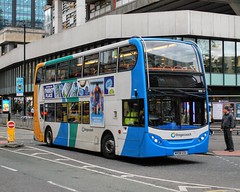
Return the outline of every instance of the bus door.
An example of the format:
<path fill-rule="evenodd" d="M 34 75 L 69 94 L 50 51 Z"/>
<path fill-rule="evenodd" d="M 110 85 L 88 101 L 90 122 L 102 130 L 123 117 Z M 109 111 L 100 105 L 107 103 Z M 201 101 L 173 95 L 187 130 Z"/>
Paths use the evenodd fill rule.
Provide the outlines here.
<path fill-rule="evenodd" d="M 126 133 L 127 135 L 125 139 L 125 152 L 128 151 L 127 153 L 134 153 L 138 151 L 139 151 L 140 146 L 144 137 L 145 130 L 144 127 L 145 123 L 144 112 L 144 99 L 132 99 L 128 100 L 123 100 L 122 109 L 123 107 L 123 129 L 127 129 Z"/>

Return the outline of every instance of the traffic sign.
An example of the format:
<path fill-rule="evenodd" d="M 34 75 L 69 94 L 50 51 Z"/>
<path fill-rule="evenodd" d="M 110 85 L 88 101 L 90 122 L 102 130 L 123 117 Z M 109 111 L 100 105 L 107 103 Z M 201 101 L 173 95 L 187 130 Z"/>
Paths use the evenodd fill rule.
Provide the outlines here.
<path fill-rule="evenodd" d="M 8 121 L 7 124 L 7 131 L 8 139 L 7 137 L 8 142 L 14 142 L 15 138 L 15 122 L 13 121 Z"/>
<path fill-rule="evenodd" d="M 15 128 L 15 122 L 13 121 L 8 121 L 7 126 L 9 128 Z"/>

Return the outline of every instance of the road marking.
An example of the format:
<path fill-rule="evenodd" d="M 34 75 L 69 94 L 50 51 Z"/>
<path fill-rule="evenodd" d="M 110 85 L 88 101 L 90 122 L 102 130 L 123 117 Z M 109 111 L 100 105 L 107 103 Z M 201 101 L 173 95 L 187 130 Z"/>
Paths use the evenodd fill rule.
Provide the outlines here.
<path fill-rule="evenodd" d="M 9 170 L 15 172 L 19 171 L 18 170 L 5 166 L 1 165 L 1 167 Z"/>
<path fill-rule="evenodd" d="M 226 157 L 216 156 L 218 158 L 224 161 L 228 162 L 228 163 L 238 167 L 239 166 L 240 168 L 240 165 L 234 162 L 229 160 L 230 159 L 226 159 Z"/>
<path fill-rule="evenodd" d="M 179 188 L 180 192 L 188 192 L 187 188 L 198 189 L 202 189 L 206 188 L 206 189 L 210 187 L 198 186 L 179 186 Z"/>
<path fill-rule="evenodd" d="M 51 181 L 48 181 L 48 183 L 58 187 L 61 188 L 65 189 L 69 191 L 77 192 L 77 190 L 71 188 L 58 184 Z"/>
<path fill-rule="evenodd" d="M 191 186 L 196 188 L 198 187 L 209 188 L 210 191 L 212 187 L 220 190 L 235 190 L 239 191 L 240 189 L 236 188 L 225 187 L 210 185 L 199 184 L 195 183 L 191 183 L 173 180 L 171 180 L 160 178 L 150 177 L 142 175 L 137 175 L 112 169 L 107 168 L 81 161 L 70 158 L 62 155 L 45 150 L 34 147 L 28 146 L 26 147 L 43 152 L 46 152 L 51 155 L 54 155 L 60 158 L 67 159 L 80 164 L 82 164 L 85 166 L 79 166 L 55 160 L 49 159 L 39 156 L 33 156 L 30 154 L 25 153 L 21 152 L 18 151 L 18 152 L 3 148 L 0 148 L 0 150 L 8 151 L 14 153 L 31 157 L 47 161 L 71 167 L 85 170 L 112 177 L 127 180 L 132 182 L 139 183 L 145 185 L 150 186 L 161 189 L 165 189 L 165 190 L 174 192 L 178 192 L 180 191 L 172 188 L 167 188 L 163 186 L 155 184 L 150 183 L 154 181 L 173 183 L 179 186 L 185 185 L 183 186 Z M 144 182 L 138 179 L 146 179 L 151 180 L 148 182 Z M 130 175 L 133 177 L 125 177 L 122 175 Z M 110 172 L 112 173 L 107 173 Z"/>
<path fill-rule="evenodd" d="M 44 152 L 46 153 L 34 153 L 30 155 L 32 156 L 41 155 L 50 154 L 48 153 Z"/>

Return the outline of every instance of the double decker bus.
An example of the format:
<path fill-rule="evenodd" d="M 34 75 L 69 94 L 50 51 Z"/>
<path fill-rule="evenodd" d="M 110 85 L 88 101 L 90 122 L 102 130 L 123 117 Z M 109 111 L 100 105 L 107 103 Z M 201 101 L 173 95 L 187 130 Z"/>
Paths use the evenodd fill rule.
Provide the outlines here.
<path fill-rule="evenodd" d="M 41 63 L 36 66 L 34 89 L 34 136 L 37 141 L 44 142 L 48 145 L 58 145 L 99 152 L 108 158 L 113 158 L 117 155 L 141 158 L 165 156 L 185 155 L 199 153 L 204 153 L 208 152 L 209 134 L 208 93 L 206 84 L 204 66 L 198 46 L 192 42 L 184 42 L 170 39 L 152 38 L 143 38 L 139 37 L 86 51 Z"/>

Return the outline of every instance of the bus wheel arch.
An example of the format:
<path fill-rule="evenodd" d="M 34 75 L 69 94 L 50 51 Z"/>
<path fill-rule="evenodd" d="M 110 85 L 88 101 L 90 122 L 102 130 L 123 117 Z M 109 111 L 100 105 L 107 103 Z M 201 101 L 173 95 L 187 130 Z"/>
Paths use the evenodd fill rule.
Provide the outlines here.
<path fill-rule="evenodd" d="M 47 126 L 45 132 L 45 142 L 47 145 L 47 146 L 51 147 L 53 144 L 53 139 L 52 130 L 50 126 Z"/>
<path fill-rule="evenodd" d="M 115 140 L 113 134 L 109 131 L 105 131 L 102 136 L 101 143 L 101 151 L 104 157 L 111 159 L 114 159 L 116 157 L 115 152 Z"/>

